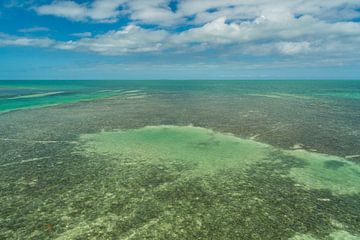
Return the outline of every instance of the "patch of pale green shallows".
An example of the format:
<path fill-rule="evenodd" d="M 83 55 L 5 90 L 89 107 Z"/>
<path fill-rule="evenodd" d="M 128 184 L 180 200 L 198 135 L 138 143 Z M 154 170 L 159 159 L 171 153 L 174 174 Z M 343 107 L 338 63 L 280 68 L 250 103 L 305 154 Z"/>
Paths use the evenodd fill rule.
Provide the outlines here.
<path fill-rule="evenodd" d="M 345 231 L 337 231 L 335 232 L 330 234 L 330 239 L 337 240 L 360 240 L 360 237 L 358 236 L 351 235 L 349 232 Z"/>
<path fill-rule="evenodd" d="M 188 164 L 194 165 L 194 169 L 204 172 L 212 172 L 215 170 L 233 168 L 243 168 L 251 164 L 265 159 L 271 153 L 272 149 L 270 146 L 250 140 L 241 139 L 231 135 L 223 134 L 202 128 L 195 127 L 165 126 L 159 126 L 155 127 L 148 127 L 132 130 L 112 132 L 104 132 L 97 134 L 82 135 L 82 140 L 86 140 L 85 149 L 87 153 L 109 154 L 113 156 L 120 156 L 131 159 L 164 164 L 175 161 Z"/>
<path fill-rule="evenodd" d="M 271 98 L 281 98 L 281 96 L 268 94 L 248 94 L 248 96 L 262 97 Z"/>
<path fill-rule="evenodd" d="M 136 162 L 143 161 L 150 163 L 172 164 L 177 162 L 189 164 L 202 172 L 212 172 L 216 170 L 234 168 L 243 169 L 251 164 L 267 159 L 274 159 L 275 148 L 271 146 L 251 140 L 243 139 L 227 134 L 218 133 L 207 129 L 189 126 L 185 127 L 175 126 L 155 126 L 136 129 L 83 135 L 81 138 L 84 143 L 85 154 L 94 154 L 109 155 L 126 159 L 130 159 L 135 164 Z M 286 155 L 303 160 L 306 164 L 302 167 L 291 168 L 289 176 L 308 189 L 329 189 L 335 194 L 351 194 L 360 193 L 360 166 L 352 162 L 340 157 L 300 150 L 281 151 Z"/>
<path fill-rule="evenodd" d="M 286 153 L 292 156 L 303 160 L 307 163 L 304 167 L 291 169 L 290 174 L 291 177 L 300 183 L 304 184 L 307 188 L 314 189 L 329 189 L 335 194 L 349 194 L 360 193 L 360 166 L 357 164 L 340 157 L 310 152 L 303 150 L 295 150 L 293 151 L 286 151 Z"/>
<path fill-rule="evenodd" d="M 358 92 L 331 92 L 333 93 L 320 94 L 318 95 L 329 97 L 334 97 L 350 99 L 360 99 L 360 93 Z"/>
<path fill-rule="evenodd" d="M 327 239 L 332 240 L 360 240 L 360 237 L 358 236 L 351 235 L 349 232 L 341 230 L 342 231 L 338 231 L 331 233 Z M 307 234 L 300 234 L 302 235 L 297 235 L 289 239 L 290 240 L 317 240 L 317 238 L 315 238 L 311 235 Z"/>
<path fill-rule="evenodd" d="M 290 98 L 307 99 L 311 99 L 312 97 L 307 96 L 303 95 L 293 94 L 277 93 L 272 93 L 270 94 L 247 94 L 250 96 L 266 97 L 269 98 Z"/>
<path fill-rule="evenodd" d="M 65 92 L 49 92 L 47 93 L 40 93 L 36 94 L 24 95 L 8 98 L 9 99 L 13 100 L 14 99 L 19 99 L 34 98 L 43 97 L 55 95 L 60 94 Z"/>
<path fill-rule="evenodd" d="M 308 96 L 296 94 L 279 93 L 273 93 L 277 95 L 277 96 L 284 97 L 292 98 L 305 99 L 311 99 L 313 98 Z"/>
<path fill-rule="evenodd" d="M 307 234 L 303 234 L 299 235 L 296 235 L 293 237 L 288 240 L 317 240 L 317 238 L 315 238 L 311 235 Z"/>

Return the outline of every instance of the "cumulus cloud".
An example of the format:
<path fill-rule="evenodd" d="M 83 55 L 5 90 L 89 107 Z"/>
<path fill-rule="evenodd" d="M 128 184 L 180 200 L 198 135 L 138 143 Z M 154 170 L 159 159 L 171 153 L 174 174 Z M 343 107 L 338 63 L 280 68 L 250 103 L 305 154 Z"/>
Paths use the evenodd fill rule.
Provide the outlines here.
<path fill-rule="evenodd" d="M 154 0 L 150 1 L 146 0 L 134 0 L 127 2 L 127 7 L 130 13 L 130 18 L 140 23 L 149 24 L 155 24 L 163 26 L 169 26 L 180 23 L 184 21 L 183 16 L 177 13 L 172 11 L 170 7 L 170 0 Z"/>
<path fill-rule="evenodd" d="M 254 55 L 265 55 L 278 54 L 290 56 L 294 55 L 314 53 L 321 51 L 321 47 L 318 42 L 311 43 L 306 41 L 299 41 L 301 42 L 293 41 L 279 41 L 281 42 L 276 42 L 260 44 L 248 44 L 242 49 L 243 53 Z"/>
<path fill-rule="evenodd" d="M 287 55 L 291 55 L 300 53 L 309 52 L 310 50 L 310 43 L 308 42 L 280 42 L 275 45 L 279 52 L 280 52 Z"/>
<path fill-rule="evenodd" d="M 174 37 L 174 41 L 180 43 L 199 43 L 222 44 L 237 44 L 253 41 L 266 41 L 270 42 L 294 40 L 298 42 L 299 40 L 308 41 L 328 40 L 330 41 L 335 39 L 350 38 L 358 39 L 360 35 L 360 23 L 349 22 L 327 23 L 313 18 L 309 16 L 305 16 L 298 18 L 286 17 L 286 21 L 279 21 L 279 18 L 267 18 L 263 16 L 251 21 L 245 21 L 240 23 L 226 22 L 226 18 L 222 17 L 215 20 L 200 27 L 190 29 L 179 34 Z"/>
<path fill-rule="evenodd" d="M 168 38 L 169 33 L 163 30 L 148 30 L 134 25 L 130 25 L 118 31 L 111 31 L 105 34 L 99 35 L 93 38 L 83 38 L 77 41 L 70 41 L 66 42 L 58 43 L 55 47 L 59 49 L 70 50 L 79 50 L 90 51 L 105 55 L 118 55 L 131 53 L 148 52 L 152 52 L 161 50 L 166 38 Z"/>
<path fill-rule="evenodd" d="M 56 1 L 49 5 L 44 5 L 37 8 L 36 9 L 37 13 L 41 15 L 52 15 L 60 17 L 63 17 L 78 21 L 83 20 L 85 20 L 87 16 L 87 8 L 85 5 L 77 4 L 76 2 L 70 1 Z"/>
<path fill-rule="evenodd" d="M 114 22 L 120 13 L 118 9 L 121 4 L 125 2 L 125 0 L 96 0 L 91 4 L 89 3 L 79 4 L 74 1 L 55 1 L 48 5 L 43 5 L 35 8 L 36 12 L 41 15 L 54 15 L 54 16 L 67 18 L 76 21 L 84 21 L 90 19 L 95 21 L 106 22 Z"/>
<path fill-rule="evenodd" d="M 66 42 L 58 41 L 48 45 L 65 50 L 89 51 L 105 55 L 116 55 L 166 51 L 191 53 L 205 51 L 209 49 L 230 55 L 235 54 L 274 54 L 290 56 L 297 55 L 315 55 L 320 53 L 334 55 L 344 55 L 348 53 L 360 52 L 360 23 L 353 20 L 360 17 L 360 0 L 329 0 L 325 1 L 299 0 L 286 1 L 280 0 L 181 0 L 177 1 L 167 0 L 100 0 L 86 1 L 56 0 L 47 4 L 36 6 L 35 11 L 40 15 L 51 15 L 65 18 L 75 21 L 83 21 L 112 23 L 122 19 L 128 22 L 126 26 L 97 35 L 90 32 L 70 34 L 75 38 Z"/>
<path fill-rule="evenodd" d="M 214 49 L 225 46 L 230 46 L 227 48 L 231 53 L 235 49 L 238 53 L 251 54 L 279 54 L 286 55 L 307 54 L 323 52 L 333 52 L 344 51 L 344 49 L 351 49 L 351 46 L 360 45 L 360 23 L 350 22 L 342 22 L 330 23 L 319 20 L 309 16 L 304 16 L 297 18 L 291 16 L 273 17 L 269 18 L 262 16 L 250 21 L 245 21 L 238 23 L 232 22 L 228 22 L 225 17 L 221 17 L 202 26 L 196 27 L 180 32 L 173 32 L 168 30 L 154 29 L 149 29 L 131 24 L 128 26 L 116 31 L 112 31 L 92 37 L 88 36 L 81 39 L 57 44 L 56 47 L 60 49 L 73 50 L 81 50 L 90 51 L 106 55 L 117 55 L 144 52 L 158 52 L 169 49 L 177 51 L 181 50 L 190 52 L 194 50 L 201 51 L 209 49 Z"/>
<path fill-rule="evenodd" d="M 97 22 L 115 22 L 120 16 L 123 17 L 129 15 L 130 19 L 140 23 L 149 24 L 154 24 L 168 26 L 176 24 L 183 21 L 182 16 L 173 12 L 169 6 L 170 2 L 169 0 L 154 0 L 150 1 L 146 0 L 97 0 L 81 4 L 71 0 L 61 1 L 58 0 L 46 5 L 42 5 L 35 8 L 36 12 L 41 15 L 51 15 L 66 18 L 75 21 L 82 21 L 91 20 Z"/>
<path fill-rule="evenodd" d="M 224 0 L 220 1 L 208 0 L 183 0 L 179 2 L 178 10 L 179 14 L 186 16 L 194 16 L 194 23 L 201 24 L 214 20 L 222 16 L 225 16 L 229 19 L 236 21 L 254 19 L 261 16 L 264 16 L 268 18 L 275 18 L 292 15 L 294 16 L 309 15 L 322 20 L 332 19 L 341 20 L 358 18 L 360 14 L 357 10 L 360 6 L 360 2 L 356 0 L 330 0 L 324 1 L 302 0 L 282 1 L 284 0 Z"/>
<path fill-rule="evenodd" d="M 46 5 L 41 5 L 35 8 L 38 13 L 44 15 L 52 15 L 80 21 L 89 20 L 109 22 L 115 21 L 120 17 L 129 16 L 130 20 L 135 20 L 144 24 L 157 24 L 163 26 L 174 26 L 190 18 L 187 24 L 204 24 L 223 16 L 232 21 L 236 21 L 251 20 L 263 16 L 268 18 L 281 20 L 289 16 L 296 16 L 309 15 L 321 20 L 327 20 L 336 21 L 356 19 L 360 17 L 360 2 L 357 0 L 329 0 L 325 1 L 299 0 L 286 1 L 280 0 L 224 0 L 220 1 L 212 0 L 182 0 L 178 1 L 166 0 L 98 0 L 90 1 L 80 4 L 75 1 L 67 0 L 58 0 Z M 170 8 L 173 4 L 177 5 L 175 9 Z"/>

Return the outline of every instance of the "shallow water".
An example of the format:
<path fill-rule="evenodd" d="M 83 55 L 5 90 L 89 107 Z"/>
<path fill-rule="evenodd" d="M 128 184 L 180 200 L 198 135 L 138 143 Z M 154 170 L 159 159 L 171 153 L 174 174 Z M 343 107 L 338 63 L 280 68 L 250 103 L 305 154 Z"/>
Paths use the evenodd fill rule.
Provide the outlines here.
<path fill-rule="evenodd" d="M 72 81 L 0 81 L 0 239 L 359 239 L 360 233 L 360 103 L 360 82 L 352 81 L 228 81 Z"/>

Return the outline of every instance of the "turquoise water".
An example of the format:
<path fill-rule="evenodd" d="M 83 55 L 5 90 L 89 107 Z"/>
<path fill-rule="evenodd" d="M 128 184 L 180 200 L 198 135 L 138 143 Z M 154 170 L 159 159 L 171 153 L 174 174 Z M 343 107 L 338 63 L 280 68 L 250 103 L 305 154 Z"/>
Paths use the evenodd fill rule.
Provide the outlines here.
<path fill-rule="evenodd" d="M 0 111 L 6 111 L 20 109 L 68 103 L 99 98 L 109 97 L 120 94 L 123 89 L 173 90 L 184 91 L 195 91 L 199 89 L 206 90 L 210 92 L 216 92 L 246 94 L 271 98 L 288 97 L 299 98 L 303 97 L 332 98 L 360 99 L 360 85 L 358 81 L 307 81 L 303 82 L 289 81 L 228 81 L 226 82 L 216 81 L 119 81 L 0 81 Z"/>
<path fill-rule="evenodd" d="M 7 111 L 30 108 L 47 106 L 61 104 L 72 103 L 80 101 L 91 100 L 99 98 L 104 98 L 119 94 L 121 92 L 121 88 L 113 88 L 103 87 L 100 83 L 93 84 L 89 84 L 86 82 L 76 82 L 76 85 L 72 82 L 56 81 L 15 81 L 13 82 L 0 82 L 0 111 Z"/>
<path fill-rule="evenodd" d="M 360 81 L 0 81 L 0 239 L 340 239 L 360 239 L 360 234 Z"/>

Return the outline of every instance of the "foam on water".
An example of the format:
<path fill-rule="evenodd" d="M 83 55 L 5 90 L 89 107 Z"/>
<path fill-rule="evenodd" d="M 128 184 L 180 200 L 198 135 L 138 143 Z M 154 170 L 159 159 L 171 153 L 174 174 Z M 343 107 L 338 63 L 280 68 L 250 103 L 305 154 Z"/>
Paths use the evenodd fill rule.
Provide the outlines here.
<path fill-rule="evenodd" d="M 46 93 L 39 93 L 26 95 L 22 95 L 14 97 L 7 98 L 11 100 L 17 99 L 21 99 L 34 98 L 44 97 L 49 96 L 56 95 L 64 93 L 65 92 L 48 92 Z"/>
<path fill-rule="evenodd" d="M 65 104 L 69 104 L 78 102 L 83 101 L 89 101 L 98 99 L 111 97 L 121 95 L 121 92 L 115 91 L 108 92 L 98 91 L 99 92 L 87 93 L 80 93 L 58 92 L 54 92 L 34 94 L 20 96 L 2 99 L 0 99 L 0 113 L 11 112 L 9 111 L 19 110 L 39 108 L 44 107 L 55 106 Z"/>

